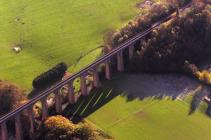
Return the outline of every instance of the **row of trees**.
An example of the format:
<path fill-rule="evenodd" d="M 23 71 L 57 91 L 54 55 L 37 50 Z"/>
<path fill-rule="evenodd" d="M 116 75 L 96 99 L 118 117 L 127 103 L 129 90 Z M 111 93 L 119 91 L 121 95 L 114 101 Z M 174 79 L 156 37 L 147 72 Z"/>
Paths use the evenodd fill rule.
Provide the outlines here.
<path fill-rule="evenodd" d="M 144 38 L 139 41 L 135 44 L 135 54 L 132 63 L 126 65 L 132 70 L 135 71 L 158 72 L 186 72 L 188 71 L 185 66 L 185 62 L 187 61 L 196 66 L 209 57 L 211 53 L 211 10 L 210 12 L 211 7 L 210 4 L 206 3 L 206 0 L 194 0 L 192 6 L 179 14 L 178 16 L 156 28 L 148 35 Z M 184 1 L 180 4 L 172 1 L 173 0 L 167 0 L 169 1 L 154 4 L 148 11 L 147 14 L 139 16 L 129 23 L 124 27 L 118 31 L 113 34 L 105 46 L 105 52 L 109 51 L 132 36 L 149 28 L 154 22 L 159 20 L 168 15 L 177 9 L 178 5 L 180 6 L 189 1 Z M 124 55 L 128 55 L 125 52 Z M 126 59 L 128 58 L 126 57 L 123 58 Z M 128 62 L 127 60 L 124 61 Z"/>
<path fill-rule="evenodd" d="M 158 2 L 154 3 L 149 9 L 146 9 L 146 12 L 137 16 L 134 20 L 131 21 L 125 26 L 118 31 L 112 33 L 112 35 L 109 34 L 105 41 L 105 48 L 106 52 L 110 51 L 112 48 L 117 47 L 117 46 L 136 34 L 144 31 L 153 25 L 153 23 L 162 19 L 168 15 L 174 12 L 177 8 L 186 4 L 191 0 L 178 1 L 176 0 L 165 0 L 167 1 Z"/>
<path fill-rule="evenodd" d="M 210 5 L 206 5 L 203 1 L 198 1 L 191 7 L 177 17 L 166 23 L 156 29 L 148 36 L 141 41 L 137 50 L 136 58 L 135 56 L 133 63 L 135 63 L 135 69 L 147 71 L 160 72 L 167 72 L 171 71 L 175 72 L 183 72 L 184 64 L 186 59 L 197 66 L 205 59 L 210 56 L 211 50 L 211 16 Z"/>

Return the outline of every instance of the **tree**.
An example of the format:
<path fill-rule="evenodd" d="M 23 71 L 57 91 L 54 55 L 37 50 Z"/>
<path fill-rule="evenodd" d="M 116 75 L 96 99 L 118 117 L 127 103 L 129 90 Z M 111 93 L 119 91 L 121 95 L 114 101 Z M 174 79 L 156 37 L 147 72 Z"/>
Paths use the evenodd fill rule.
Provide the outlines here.
<path fill-rule="evenodd" d="M 98 137 L 95 131 L 89 124 L 85 122 L 81 122 L 78 124 L 73 124 L 71 121 L 64 117 L 59 115 L 55 116 L 53 116 L 48 118 L 44 123 L 44 131 L 43 136 L 45 140 L 94 140 L 103 139 Z"/>
<path fill-rule="evenodd" d="M 0 81 L 0 104 L 1 102 L 0 111 L 0 116 L 1 116 L 15 109 L 28 100 L 26 98 L 24 95 L 24 92 L 18 87 L 15 85 L 5 81 Z"/>
<path fill-rule="evenodd" d="M 0 81 L 0 104 L 1 102 L 0 109 L 0 116 L 2 116 L 11 111 L 24 104 L 28 101 L 24 94 L 23 90 L 22 90 L 17 86 L 6 81 Z M 25 138 L 28 138 L 29 131 L 30 125 L 30 123 L 28 115 L 29 115 L 27 111 L 22 111 L 21 114 L 21 119 L 23 134 Z M 10 119 L 12 120 L 9 120 L 7 124 L 8 124 L 8 130 L 10 130 L 10 132 L 14 134 L 15 132 L 14 119 Z"/>
<path fill-rule="evenodd" d="M 75 127 L 76 126 L 69 121 L 69 120 L 62 116 L 58 115 L 59 116 L 53 116 L 48 118 L 44 123 L 44 139 L 47 140 L 73 140 L 73 136 L 72 138 L 74 131 Z"/>

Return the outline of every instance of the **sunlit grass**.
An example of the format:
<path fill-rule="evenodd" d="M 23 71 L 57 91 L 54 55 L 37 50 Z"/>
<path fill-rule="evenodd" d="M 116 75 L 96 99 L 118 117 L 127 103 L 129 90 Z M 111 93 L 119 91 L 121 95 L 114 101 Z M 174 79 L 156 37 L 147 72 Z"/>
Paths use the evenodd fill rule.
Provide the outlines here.
<path fill-rule="evenodd" d="M 8 80 L 18 84 L 27 90 L 31 89 L 31 81 L 38 75 L 58 63 L 62 61 L 66 62 L 69 65 L 74 65 L 81 54 L 85 54 L 91 50 L 101 45 L 103 41 L 103 37 L 106 32 L 110 30 L 114 30 L 125 24 L 137 14 L 138 10 L 134 5 L 140 0 L 109 0 L 103 1 L 91 0 L 87 1 L 81 0 L 69 0 L 65 1 L 51 0 L 16 0 L 15 2 L 12 0 L 1 0 L 0 3 L 0 61 L 0 79 Z M 70 68 L 74 73 L 94 60 L 99 55 L 100 51 L 96 50 L 84 59 L 78 63 L 78 65 Z M 23 50 L 18 54 L 14 53 L 11 49 L 13 45 L 23 44 Z"/>

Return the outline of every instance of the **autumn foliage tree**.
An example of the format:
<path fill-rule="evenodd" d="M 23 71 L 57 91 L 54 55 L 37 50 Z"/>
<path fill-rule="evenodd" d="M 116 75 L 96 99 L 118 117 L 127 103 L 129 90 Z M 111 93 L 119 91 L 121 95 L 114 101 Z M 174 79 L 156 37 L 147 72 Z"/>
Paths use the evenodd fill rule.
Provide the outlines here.
<path fill-rule="evenodd" d="M 117 46 L 125 41 L 138 33 L 142 32 L 153 25 L 156 22 L 162 19 L 168 15 L 174 12 L 180 6 L 182 6 L 191 0 L 185 0 L 185 2 L 183 2 L 175 0 L 165 0 L 167 1 L 158 2 L 154 3 L 149 9 L 147 9 L 145 13 L 139 15 L 133 20 L 128 23 L 128 24 L 117 31 L 116 32 L 112 32 L 112 34 L 109 34 L 109 36 L 107 40 L 105 42 L 105 47 L 113 47 L 111 48 L 117 47 Z"/>
<path fill-rule="evenodd" d="M 185 12 L 181 13 L 180 17 L 175 18 L 168 22 L 157 28 L 146 38 L 140 43 L 140 47 L 139 51 L 141 56 L 137 56 L 138 61 L 140 66 L 139 68 L 146 71 L 165 72 L 173 71 L 179 72 L 183 71 L 184 62 L 187 60 L 194 64 L 198 65 L 201 62 L 208 57 L 211 51 L 211 44 L 210 37 L 211 17 L 211 13 L 208 5 L 206 6 L 202 4 L 195 4 L 195 5 L 185 11 Z"/>
<path fill-rule="evenodd" d="M 20 88 L 15 85 L 5 81 L 0 81 L 0 104 L 1 102 L 0 111 L 0 116 L 1 116 L 15 109 L 27 101 L 27 100 L 23 93 L 24 93 Z"/>
<path fill-rule="evenodd" d="M 17 86 L 6 81 L 0 81 L 0 104 L 1 102 L 0 109 L 0 116 L 2 116 L 11 111 L 26 103 L 28 101 L 24 94 L 23 90 Z M 28 133 L 29 134 L 30 123 L 28 115 L 29 115 L 27 111 L 23 111 L 22 113 L 21 111 L 21 120 L 23 133 L 25 138 L 27 138 L 29 137 Z M 15 134 L 14 127 L 14 119 L 12 119 L 8 121 L 8 127 L 11 133 Z"/>
<path fill-rule="evenodd" d="M 95 135 L 94 131 L 88 124 L 84 123 L 74 124 L 69 120 L 62 116 L 58 115 L 59 116 L 53 116 L 48 118 L 44 123 L 43 139 L 46 140 L 97 140 L 97 136 Z"/>
<path fill-rule="evenodd" d="M 151 33 L 144 37 L 136 43 L 135 48 L 135 53 L 133 59 L 127 67 L 131 70 L 137 71 L 156 72 L 185 72 L 184 67 L 186 61 L 197 66 L 203 61 L 209 57 L 211 53 L 211 10 L 210 12 L 211 6 L 204 0 L 195 0 L 191 6 L 180 13 L 169 21 L 154 29 Z M 113 43 L 107 46 L 119 47 L 117 46 L 132 36 L 136 35 L 138 33 L 142 32 L 148 28 L 154 23 L 159 20 L 162 19 L 177 9 L 178 5 L 182 5 L 179 3 L 175 3 L 168 1 L 155 4 L 148 10 L 147 14 L 139 16 L 117 32 L 113 34 Z M 125 60 L 129 57 L 124 57 Z M 184 1 L 183 4 L 188 2 Z"/>

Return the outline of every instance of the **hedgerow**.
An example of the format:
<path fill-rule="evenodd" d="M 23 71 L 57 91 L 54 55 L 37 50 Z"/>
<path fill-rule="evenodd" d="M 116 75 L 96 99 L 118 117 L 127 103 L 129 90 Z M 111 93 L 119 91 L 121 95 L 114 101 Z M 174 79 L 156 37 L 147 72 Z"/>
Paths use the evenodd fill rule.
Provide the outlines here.
<path fill-rule="evenodd" d="M 33 80 L 32 84 L 35 90 L 36 89 L 42 89 L 53 84 L 58 81 L 62 79 L 67 69 L 67 65 L 64 63 L 61 63 L 57 64 L 57 65 L 46 72 L 45 72 L 37 77 Z"/>
<path fill-rule="evenodd" d="M 181 0 L 178 4 L 178 1 L 171 0 L 167 0 L 167 1 L 158 2 L 154 4 L 143 14 L 138 15 L 135 19 L 131 21 L 125 26 L 118 31 L 111 33 L 113 34 L 109 37 L 107 37 L 107 39 L 105 42 L 105 47 L 108 47 L 104 50 L 111 50 L 111 48 L 115 48 L 116 47 L 125 41 L 137 34 L 144 31 L 149 28 L 156 22 L 162 19 L 168 15 L 169 15 L 175 11 L 180 7 L 183 6 L 188 2 L 191 0 L 187 0 L 183 2 Z"/>
<path fill-rule="evenodd" d="M 145 38 L 141 41 L 137 50 L 136 57 L 133 62 L 137 65 L 136 69 L 147 71 L 158 72 L 170 72 L 168 71 L 176 72 L 180 72 L 184 71 L 183 67 L 186 60 L 198 66 L 204 59 L 208 58 L 211 51 L 211 15 L 210 6 L 205 4 L 202 2 L 196 2 L 193 6 L 182 13 L 176 18 L 172 19 L 171 21 L 167 22 L 154 30 L 150 33 L 148 37 Z"/>
<path fill-rule="evenodd" d="M 126 67 L 134 71 L 159 72 L 185 72 L 184 67 L 186 61 L 188 61 L 196 66 L 198 66 L 201 62 L 209 57 L 211 52 L 211 11 L 210 5 L 203 0 L 195 0 L 190 7 L 185 9 L 185 11 L 181 12 L 176 16 L 169 21 L 156 28 L 149 34 L 137 42 L 135 44 L 135 53 L 133 58 L 131 62 Z M 110 44 L 108 42 L 106 46 L 110 49 L 104 49 L 106 50 L 111 50 L 116 47 L 120 44 L 125 41 L 132 36 L 145 30 L 150 27 L 155 21 L 159 20 L 168 15 L 177 9 L 177 6 L 181 4 L 171 2 L 167 1 L 167 2 L 155 4 L 149 10 L 147 14 L 139 16 L 117 32 L 114 33 L 111 39 Z M 125 62 L 127 62 L 128 56 L 125 50 L 124 55 Z M 187 1 L 182 2 L 187 4 Z"/>

